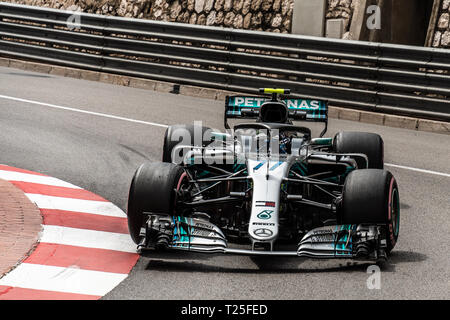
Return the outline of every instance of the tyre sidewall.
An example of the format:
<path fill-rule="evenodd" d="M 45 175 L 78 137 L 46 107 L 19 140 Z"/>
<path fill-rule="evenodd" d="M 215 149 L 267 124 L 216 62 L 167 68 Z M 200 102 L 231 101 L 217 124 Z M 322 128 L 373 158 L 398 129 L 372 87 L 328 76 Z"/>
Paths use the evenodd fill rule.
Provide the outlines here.
<path fill-rule="evenodd" d="M 211 141 L 207 139 L 208 135 L 207 134 L 205 140 L 205 133 L 211 128 L 205 127 L 200 127 L 202 136 L 201 143 L 195 142 L 195 134 L 198 130 L 199 127 L 194 125 L 172 125 L 167 128 L 165 133 L 163 147 L 163 151 L 162 162 L 172 162 L 172 151 L 178 144 L 182 142 L 187 145 L 191 146 L 195 145 L 201 147 Z M 178 138 L 174 138 L 175 135 Z"/>
<path fill-rule="evenodd" d="M 382 139 L 378 134 L 363 132 L 340 132 L 335 135 L 333 142 L 333 148 L 336 153 L 361 153 L 366 155 L 369 160 L 369 168 L 374 169 L 384 169 L 384 143 Z M 365 162 L 361 159 L 355 158 L 359 168 L 362 169 Z"/>
<path fill-rule="evenodd" d="M 376 169 L 364 169 L 351 172 L 348 176 L 344 185 L 343 198 L 341 212 L 341 224 L 359 224 L 363 223 L 368 224 L 373 223 L 385 225 L 387 234 L 387 251 L 390 252 L 394 247 L 398 238 L 400 217 L 399 198 L 398 186 L 394 177 L 389 171 Z M 398 211 L 392 212 L 393 208 Z"/>
<path fill-rule="evenodd" d="M 128 224 L 130 234 L 134 242 L 138 244 L 140 230 L 144 223 L 144 216 L 143 212 L 148 212 L 171 215 L 175 209 L 175 190 L 184 171 L 185 170 L 181 167 L 171 163 L 155 162 L 157 163 L 146 162 L 137 169 L 133 177 L 130 187 L 127 210 Z"/>

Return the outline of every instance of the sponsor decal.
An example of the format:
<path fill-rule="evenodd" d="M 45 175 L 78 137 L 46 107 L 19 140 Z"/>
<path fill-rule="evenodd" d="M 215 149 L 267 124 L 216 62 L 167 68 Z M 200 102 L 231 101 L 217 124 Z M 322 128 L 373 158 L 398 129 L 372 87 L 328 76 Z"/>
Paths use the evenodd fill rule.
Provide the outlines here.
<path fill-rule="evenodd" d="M 266 100 L 266 98 L 254 97 L 235 97 L 234 100 L 234 104 L 235 106 L 248 107 L 260 107 Z"/>
<path fill-rule="evenodd" d="M 258 222 L 254 222 L 251 224 L 258 226 L 275 226 L 275 223 L 268 223 Z"/>
<path fill-rule="evenodd" d="M 218 237 L 218 236 L 215 232 L 203 230 L 196 229 L 192 229 L 190 233 L 191 236 L 210 237 Z"/>
<path fill-rule="evenodd" d="M 265 237 L 265 238 L 269 237 L 273 235 L 273 232 L 271 230 L 263 228 L 259 228 L 261 229 L 255 229 L 253 233 L 257 236 L 261 237 Z"/>
<path fill-rule="evenodd" d="M 306 100 L 290 99 L 285 101 L 286 104 L 289 109 L 307 109 L 316 110 L 320 108 L 320 102 L 316 100 Z"/>
<path fill-rule="evenodd" d="M 316 243 L 333 243 L 335 242 L 335 238 L 334 235 L 330 234 L 325 234 L 321 235 L 316 235 L 311 237 L 311 242 Z"/>
<path fill-rule="evenodd" d="M 197 222 L 192 225 L 195 227 L 211 230 L 214 230 L 214 227 L 210 225 L 198 222 Z"/>
<path fill-rule="evenodd" d="M 335 231 L 332 229 L 317 229 L 312 231 L 312 234 L 316 235 L 325 234 L 333 234 Z"/>
<path fill-rule="evenodd" d="M 268 201 L 256 201 L 256 207 L 274 207 L 276 206 L 276 202 Z"/>
<path fill-rule="evenodd" d="M 260 212 L 257 216 L 257 218 L 264 220 L 270 219 L 273 216 L 271 216 L 274 211 L 275 210 L 264 210 Z"/>
<path fill-rule="evenodd" d="M 260 108 L 264 102 L 269 101 L 265 98 L 257 97 L 230 97 L 229 106 L 235 107 Z M 310 110 L 316 110 L 321 108 L 321 102 L 317 100 L 295 99 L 285 99 L 283 101 L 289 109 Z"/>

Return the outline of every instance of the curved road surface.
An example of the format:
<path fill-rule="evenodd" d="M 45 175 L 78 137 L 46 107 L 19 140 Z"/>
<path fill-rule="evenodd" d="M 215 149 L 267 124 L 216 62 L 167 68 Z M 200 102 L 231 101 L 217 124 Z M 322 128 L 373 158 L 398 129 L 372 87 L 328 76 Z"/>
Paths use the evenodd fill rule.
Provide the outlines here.
<path fill-rule="evenodd" d="M 401 228 L 399 241 L 389 261 L 381 270 L 381 289 L 372 291 L 367 288 L 367 264 L 345 265 L 338 261 L 316 261 L 291 258 L 271 259 L 219 255 L 175 254 L 158 254 L 140 259 L 127 279 L 107 295 L 103 299 L 337 299 L 447 299 L 450 291 L 449 257 L 450 203 L 450 136 L 331 119 L 328 137 L 340 130 L 356 130 L 380 133 L 385 141 L 387 167 L 397 178 L 401 194 Z M 44 173 L 70 182 L 100 195 L 125 210 L 130 180 L 135 170 L 144 160 L 160 160 L 165 125 L 203 120 L 206 125 L 222 129 L 223 102 L 111 85 L 107 84 L 26 72 L 10 68 L 0 68 L 0 163 Z"/>

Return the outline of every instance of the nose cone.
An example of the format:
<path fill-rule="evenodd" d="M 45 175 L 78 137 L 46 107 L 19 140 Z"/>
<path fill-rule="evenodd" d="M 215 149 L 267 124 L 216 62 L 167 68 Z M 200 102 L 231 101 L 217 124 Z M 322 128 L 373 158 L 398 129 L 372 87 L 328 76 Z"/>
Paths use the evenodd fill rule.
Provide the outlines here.
<path fill-rule="evenodd" d="M 253 187 L 252 210 L 250 219 L 248 232 L 251 239 L 255 242 L 262 242 L 273 243 L 278 237 L 278 227 L 279 223 L 278 214 L 280 202 L 280 198 L 281 184 L 288 168 L 287 162 L 282 162 L 278 159 L 265 161 L 251 160 L 248 161 L 249 172 L 253 182 Z"/>

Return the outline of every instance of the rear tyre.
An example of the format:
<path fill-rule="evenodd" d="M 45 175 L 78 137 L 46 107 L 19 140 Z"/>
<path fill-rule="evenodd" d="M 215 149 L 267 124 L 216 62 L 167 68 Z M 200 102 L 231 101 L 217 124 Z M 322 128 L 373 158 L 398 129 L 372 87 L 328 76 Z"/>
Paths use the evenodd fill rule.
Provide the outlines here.
<path fill-rule="evenodd" d="M 174 212 L 175 202 L 175 191 L 180 180 L 185 174 L 183 168 L 172 163 L 154 162 L 156 163 L 146 162 L 139 167 L 133 176 L 129 192 L 127 211 L 128 225 L 129 230 L 132 240 L 138 245 L 140 241 L 140 231 L 145 221 L 143 212 L 148 212 L 165 214 L 170 215 Z"/>
<path fill-rule="evenodd" d="M 364 169 L 352 171 L 348 176 L 344 186 L 341 213 L 341 224 L 359 224 L 366 223 L 385 224 L 387 235 L 387 254 L 393 249 L 397 241 L 399 233 L 400 215 L 400 207 L 398 186 L 394 177 L 389 171 L 376 169 Z"/>
<path fill-rule="evenodd" d="M 382 138 L 378 134 L 362 132 L 338 132 L 334 138 L 333 145 L 334 151 L 338 153 L 361 153 L 367 155 L 369 162 L 368 168 L 377 169 L 384 169 L 384 144 Z M 355 157 L 359 169 L 365 169 L 365 160 L 359 157 Z"/>
<path fill-rule="evenodd" d="M 167 128 L 164 136 L 163 153 L 162 162 L 172 162 L 172 152 L 173 148 L 181 142 L 185 145 L 194 146 L 199 146 L 199 147 L 207 145 L 211 141 L 207 134 L 205 138 L 205 132 L 211 128 L 206 127 L 202 127 L 191 125 L 172 125 Z M 196 132 L 201 132 L 202 137 L 196 141 L 195 136 Z"/>

